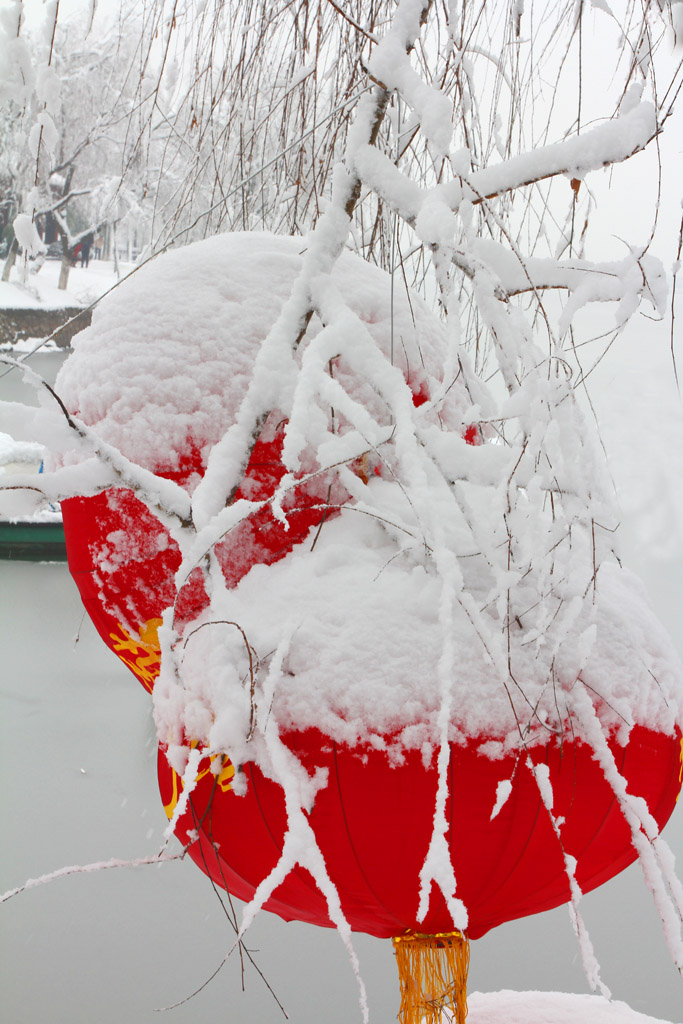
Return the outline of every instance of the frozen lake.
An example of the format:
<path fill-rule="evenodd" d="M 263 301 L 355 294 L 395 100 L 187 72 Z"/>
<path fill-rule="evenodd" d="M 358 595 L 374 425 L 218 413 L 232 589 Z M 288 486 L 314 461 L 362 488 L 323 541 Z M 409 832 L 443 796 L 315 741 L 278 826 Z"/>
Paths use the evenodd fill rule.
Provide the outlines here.
<path fill-rule="evenodd" d="M 36 391 L 25 383 L 19 370 L 15 368 L 10 368 L 0 363 L 0 401 L 19 401 L 31 404 L 37 404 Z M 60 367 L 68 355 L 68 351 L 61 351 L 39 352 L 32 356 L 26 364 L 35 372 L 45 379 L 48 383 L 53 384 Z M 20 360 L 24 353 L 20 352 L 15 354 L 3 351 L 0 355 L 8 356 Z"/>

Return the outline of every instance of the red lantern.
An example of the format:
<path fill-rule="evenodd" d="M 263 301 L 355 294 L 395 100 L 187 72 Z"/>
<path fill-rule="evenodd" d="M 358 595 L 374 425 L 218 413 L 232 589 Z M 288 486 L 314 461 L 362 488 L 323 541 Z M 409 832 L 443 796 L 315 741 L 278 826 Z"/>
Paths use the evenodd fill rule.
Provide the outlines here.
<path fill-rule="evenodd" d="M 466 977 L 467 946 L 453 938 L 451 917 L 440 891 L 433 889 L 426 918 L 418 922 L 419 876 L 431 836 L 438 775 L 435 763 L 426 768 L 419 751 L 406 751 L 403 764 L 392 767 L 383 751 L 343 747 L 317 731 L 285 734 L 284 741 L 309 772 L 326 768 L 329 782 L 317 794 L 309 819 L 350 928 L 380 937 L 438 936 L 439 951 L 455 956 L 446 988 L 454 985 L 453 1011 L 462 1023 L 465 984 L 452 980 Z M 477 751 L 482 741 L 450 747 L 447 841 L 457 882 L 457 896 L 468 910 L 467 938 L 475 939 L 501 923 L 558 906 L 571 898 L 563 853 L 524 753 L 493 760 Z M 160 665 L 156 628 L 161 610 L 173 600 L 173 575 L 181 557 L 155 519 L 130 492 L 118 491 L 65 503 L 64 517 L 70 565 L 88 610 L 103 638 L 151 692 Z M 247 902 L 275 866 L 282 851 L 287 823 L 282 789 L 251 762 L 237 767 L 247 775 L 246 795 L 234 793 L 234 767 L 227 761 L 218 772 L 206 765 L 174 830 L 196 864 L 217 884 Z M 618 802 L 589 746 L 565 737 L 528 751 L 533 764 L 547 764 L 565 852 L 577 859 L 576 878 L 583 893 L 601 885 L 637 859 L 630 832 Z M 642 797 L 661 829 L 672 813 L 681 787 L 683 746 L 680 731 L 671 736 L 635 725 L 625 747 L 610 739 L 610 747 L 631 795 Z M 218 548 L 224 574 L 233 587 L 256 561 L 269 565 L 291 551 L 324 516 L 326 484 L 315 491 L 301 489 L 288 534 L 266 509 Z M 296 866 L 264 905 L 286 920 L 331 927 L 325 899 L 306 870 Z M 272 492 L 283 474 L 278 440 L 256 444 L 243 487 Z M 153 557 L 125 560 L 105 577 L 107 586 L 98 588 L 98 560 L 115 534 L 125 534 L 141 555 L 152 547 Z M 162 801 L 170 818 L 182 784 L 160 749 L 157 767 Z M 180 619 L 190 620 L 207 602 L 201 581 L 190 580 L 177 606 Z M 515 778 L 510 797 L 495 818 L 490 820 L 499 781 Z M 127 632 L 112 609 L 118 607 L 139 618 L 140 630 Z M 400 975 L 410 991 L 416 953 L 406 968 L 399 957 Z"/>
<path fill-rule="evenodd" d="M 565 858 L 530 766 L 546 765 L 565 854 L 577 859 L 576 880 L 585 893 L 606 881 L 636 859 L 629 828 L 618 802 L 589 746 L 566 736 L 494 760 L 480 751 L 483 738 L 450 747 L 447 840 L 460 898 L 469 912 L 468 936 L 475 939 L 502 922 L 554 907 L 570 898 Z M 421 751 L 407 750 L 402 763 L 392 767 L 382 750 L 343 747 L 316 730 L 285 733 L 282 739 L 308 770 L 327 769 L 328 783 L 318 791 L 308 818 L 351 928 L 384 937 L 426 932 L 432 945 L 449 950 L 462 941 L 453 937 L 453 922 L 442 895 L 434 889 L 424 921 L 417 921 L 419 877 L 432 833 L 438 776 L 435 763 L 425 764 Z M 175 604 L 175 624 L 181 631 L 208 603 L 200 570 L 195 570 L 177 596 L 174 581 L 181 554 L 159 522 L 131 492 L 120 489 L 62 503 L 69 564 L 87 609 L 103 639 L 151 692 L 159 667 L 158 628 L 163 610 Z M 215 773 L 205 765 L 175 828 L 182 843 L 196 830 L 189 856 L 218 884 L 247 901 L 276 865 L 282 851 L 287 823 L 282 789 L 250 761 L 235 768 L 247 776 L 244 796 L 233 790 L 234 766 L 226 762 Z M 323 520 L 334 517 L 349 497 L 334 474 L 316 476 L 294 488 L 284 506 L 290 523 L 287 531 L 265 504 L 214 547 L 228 588 L 233 589 L 253 566 L 273 564 L 295 550 Z M 669 735 L 635 724 L 625 746 L 610 738 L 611 751 L 632 795 L 644 798 L 660 828 L 671 814 L 681 786 L 681 733 Z M 279 412 L 272 412 L 258 438 L 236 497 L 265 501 L 273 495 L 285 472 L 281 459 L 284 422 Z M 326 901 L 305 869 L 294 868 L 264 905 L 284 918 L 331 926 Z M 183 485 L 204 473 L 206 439 L 190 435 L 183 450 L 168 467 L 156 461 L 146 467 Z M 162 800 L 170 817 L 178 800 L 180 781 L 160 750 L 158 768 Z M 497 783 L 514 778 L 509 799 L 492 819 Z M 424 379 L 411 382 L 416 407 L 425 401 Z M 482 443 L 478 426 L 462 427 L 467 444 Z M 355 470 L 364 477 L 368 467 L 360 463 Z"/>
<path fill-rule="evenodd" d="M 442 897 L 434 892 L 426 921 L 417 922 L 418 878 L 431 834 L 437 779 L 436 766 L 425 768 L 419 752 L 409 750 L 401 767 L 392 767 L 382 751 L 344 748 L 321 734 L 311 731 L 284 738 L 309 771 L 326 767 L 331 781 L 317 795 L 310 819 L 351 927 L 378 936 L 393 936 L 407 931 L 446 932 L 453 926 Z M 493 760 L 476 752 L 481 741 L 464 747 L 452 745 L 449 773 L 451 830 L 449 840 L 459 895 L 469 910 L 469 936 L 475 939 L 500 923 L 557 906 L 570 898 L 560 847 L 524 757 Z M 173 575 L 181 557 L 172 544 L 158 544 L 165 531 L 131 492 L 117 491 L 64 503 L 64 517 L 70 565 L 85 604 L 104 640 L 150 690 L 159 669 L 159 653 L 155 630 L 160 611 L 173 600 Z M 186 832 L 198 828 L 199 840 L 190 847 L 190 856 L 216 882 L 247 901 L 274 866 L 281 851 L 286 822 L 282 790 L 251 763 L 240 768 L 248 777 L 247 795 L 238 797 L 232 789 L 230 765 L 217 778 L 206 768 L 175 831 L 184 843 Z M 588 745 L 566 739 L 531 748 L 530 758 L 549 767 L 557 817 L 566 819 L 562 832 L 566 852 L 577 858 L 577 880 L 583 892 L 595 888 L 634 862 L 636 855 L 622 811 Z M 681 739 L 635 726 L 625 747 L 609 743 L 631 793 L 643 797 L 660 827 L 670 818 L 681 786 Z M 299 506 L 288 534 L 267 510 L 218 549 L 227 579 L 233 587 L 255 562 L 272 563 L 293 549 L 322 517 L 320 491 L 327 486 L 298 495 Z M 325 900 L 305 871 L 295 869 L 265 906 L 284 918 L 330 926 Z M 283 474 L 278 439 L 256 445 L 247 473 L 250 488 L 270 494 Z M 141 551 L 158 548 L 153 558 L 125 560 L 105 576 L 106 586 L 98 591 L 98 560 L 119 531 Z M 179 780 L 160 751 L 159 779 L 163 803 L 170 814 L 178 797 Z M 187 620 L 207 601 L 200 582 L 188 585 L 178 608 Z M 511 796 L 495 819 L 490 821 L 498 782 L 515 776 Z M 110 609 L 118 604 L 142 623 L 137 636 L 127 631 Z"/>

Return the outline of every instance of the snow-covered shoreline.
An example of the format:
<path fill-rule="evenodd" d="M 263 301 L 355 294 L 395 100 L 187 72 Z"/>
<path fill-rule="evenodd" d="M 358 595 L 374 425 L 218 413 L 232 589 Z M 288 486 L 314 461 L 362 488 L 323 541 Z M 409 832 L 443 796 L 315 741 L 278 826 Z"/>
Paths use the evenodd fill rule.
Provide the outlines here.
<path fill-rule="evenodd" d="M 9 282 L 0 282 L 0 309 L 52 310 L 89 305 L 119 281 L 112 260 L 91 260 L 87 269 L 75 265 L 70 272 L 67 290 L 59 290 L 58 285 L 61 262 L 57 260 L 47 259 L 36 273 L 34 264 L 29 264 L 29 271 L 26 281 L 20 261 L 12 268 Z M 118 267 L 122 278 L 132 269 L 132 264 L 121 262 Z"/>

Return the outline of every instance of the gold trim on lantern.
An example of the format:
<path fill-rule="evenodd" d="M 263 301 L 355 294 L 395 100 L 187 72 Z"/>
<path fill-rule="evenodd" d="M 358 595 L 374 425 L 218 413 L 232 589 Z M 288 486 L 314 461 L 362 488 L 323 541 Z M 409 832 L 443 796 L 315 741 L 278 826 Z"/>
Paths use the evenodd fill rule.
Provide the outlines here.
<path fill-rule="evenodd" d="M 441 1024 L 443 1012 L 457 1024 L 464 1024 L 467 1013 L 466 989 L 469 964 L 469 940 L 461 931 L 430 934 L 409 932 L 392 938 L 398 968 L 401 997 L 401 1005 L 398 1016 L 400 1024 Z"/>

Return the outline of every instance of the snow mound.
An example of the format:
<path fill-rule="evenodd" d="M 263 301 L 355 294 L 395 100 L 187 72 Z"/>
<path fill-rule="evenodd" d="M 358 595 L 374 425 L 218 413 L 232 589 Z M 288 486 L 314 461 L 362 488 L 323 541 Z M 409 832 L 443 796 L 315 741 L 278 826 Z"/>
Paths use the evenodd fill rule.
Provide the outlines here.
<path fill-rule="evenodd" d="M 300 271 L 306 239 L 251 232 L 235 233 L 210 238 L 165 254 L 128 278 L 94 311 L 92 325 L 74 338 L 74 353 L 62 369 L 55 385 L 71 411 L 134 461 L 148 469 L 163 472 L 176 472 L 190 443 L 199 448 L 205 466 L 209 452 L 233 421 L 247 390 L 260 346 L 278 317 Z M 394 364 L 403 370 L 415 393 L 423 389 L 430 374 L 441 378 L 446 331 L 420 298 L 398 286 L 393 294 L 389 275 L 349 253 L 344 253 L 333 271 L 333 281 L 353 312 L 359 317 L 382 352 L 388 355 L 393 336 Z M 317 316 L 309 326 L 301 354 L 321 330 Z"/>
<path fill-rule="evenodd" d="M 519 992 L 504 990 L 498 992 L 484 993 L 474 992 L 468 995 L 468 1024 L 669 1024 L 634 1010 L 624 1003 L 619 1001 L 610 1001 L 601 996 L 550 992 Z"/>
<path fill-rule="evenodd" d="M 257 565 L 214 606 L 213 618 L 240 623 L 264 671 L 285 636 L 286 651 L 271 710 L 283 730 L 317 728 L 341 743 L 382 746 L 384 737 L 391 736 L 406 748 L 418 748 L 435 740 L 441 697 L 438 682 L 443 640 L 439 618 L 442 584 L 418 549 L 401 548 L 382 523 L 350 506 L 323 528 L 313 550 L 312 540 L 272 566 Z M 578 676 L 600 704 L 600 720 L 607 731 L 622 731 L 624 743 L 634 723 L 671 733 L 682 701 L 680 672 L 673 644 L 657 619 L 636 576 L 606 562 L 598 574 L 595 604 L 587 602 L 581 614 L 591 642 L 580 672 L 570 651 L 565 664 L 556 663 L 556 687 L 548 685 L 546 662 L 531 645 L 519 647 L 514 672 L 524 692 L 504 687 L 462 605 L 453 609 L 450 638 L 453 647 L 451 739 L 487 741 L 487 752 L 494 757 L 519 746 L 516 719 L 530 725 L 528 742 L 546 742 L 552 730 L 562 731 L 568 724 L 560 716 Z M 198 729 L 197 700 L 206 710 L 209 731 L 201 737 L 213 749 L 236 749 L 237 731 L 249 712 L 244 699 L 239 715 L 227 692 L 242 693 L 238 682 L 249 675 L 249 659 L 241 633 L 218 628 L 200 632 L 189 642 L 184 663 L 186 684 L 195 697 L 185 725 Z"/>

